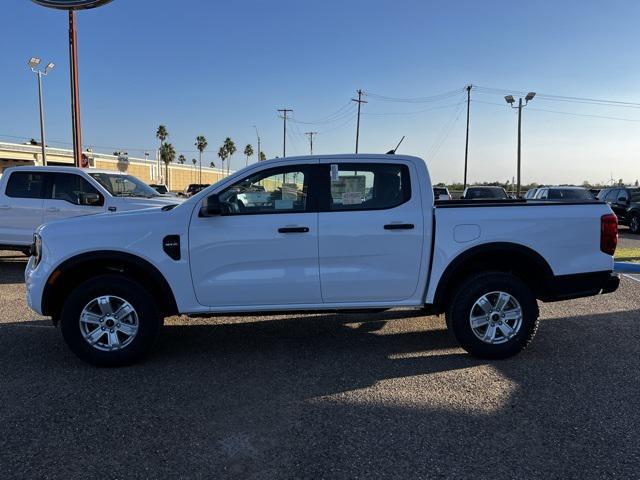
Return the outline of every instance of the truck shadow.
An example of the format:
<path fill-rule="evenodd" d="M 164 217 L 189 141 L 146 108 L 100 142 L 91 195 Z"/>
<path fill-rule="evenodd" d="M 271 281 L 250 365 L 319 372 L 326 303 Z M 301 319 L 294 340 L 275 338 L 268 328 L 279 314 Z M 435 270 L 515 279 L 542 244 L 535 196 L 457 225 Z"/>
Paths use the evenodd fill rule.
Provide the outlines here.
<path fill-rule="evenodd" d="M 222 318 L 205 325 L 168 325 L 162 332 L 152 356 L 140 365 L 119 369 L 96 369 L 80 363 L 62 344 L 58 331 L 43 321 L 0 325 L 0 406 L 0 423 L 10 428 L 0 440 L 1 451 L 17 456 L 13 463 L 5 462 L 5 475 L 17 471 L 28 477 L 45 468 L 54 476 L 76 470 L 89 477 L 100 473 L 105 456 L 87 445 L 112 445 L 118 459 L 107 463 L 112 476 L 178 476 L 228 478 L 422 478 L 431 477 L 486 478 L 555 477 L 572 478 L 632 477 L 638 472 L 640 349 L 639 310 L 544 320 L 534 344 L 519 356 L 505 361 L 487 362 L 473 359 L 460 350 L 439 321 L 431 317 L 387 322 L 399 311 L 365 317 L 375 322 L 363 327 L 351 317 L 324 315 L 245 322 Z M 65 447 L 64 466 L 54 445 Z"/>
<path fill-rule="evenodd" d="M 0 285 L 5 284 L 13 284 L 24 283 L 24 273 L 27 262 L 27 258 L 24 254 L 17 252 L 6 252 L 2 251 L 0 255 Z"/>

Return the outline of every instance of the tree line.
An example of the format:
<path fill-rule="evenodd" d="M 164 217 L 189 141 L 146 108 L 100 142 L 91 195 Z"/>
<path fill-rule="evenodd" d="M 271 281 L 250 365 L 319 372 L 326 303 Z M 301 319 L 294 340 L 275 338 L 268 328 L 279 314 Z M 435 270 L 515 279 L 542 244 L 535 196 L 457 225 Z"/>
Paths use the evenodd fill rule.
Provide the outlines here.
<path fill-rule="evenodd" d="M 156 137 L 160 142 L 160 158 L 165 165 L 165 183 L 168 176 L 168 170 L 169 164 L 176 160 L 176 151 L 173 145 L 165 141 L 169 136 L 166 126 L 161 124 L 157 129 L 156 133 Z M 223 172 L 226 170 L 227 176 L 230 172 L 231 157 L 238 151 L 235 143 L 230 137 L 226 137 L 219 149 L 217 155 L 221 162 L 221 168 Z M 202 156 L 208 145 L 208 141 L 204 135 L 197 135 L 194 146 L 195 145 L 199 153 L 199 160 L 191 159 L 194 167 L 199 163 L 200 171 L 200 176 L 199 183 L 201 183 Z M 243 153 L 246 157 L 245 166 L 249 164 L 249 159 L 255 154 L 252 144 L 247 144 L 244 149 Z M 261 150 L 258 154 L 258 160 L 262 161 L 266 160 L 266 154 Z M 181 153 L 178 157 L 178 162 L 182 164 L 186 163 L 186 157 Z M 209 166 L 214 169 L 216 166 L 215 162 L 211 161 Z"/>

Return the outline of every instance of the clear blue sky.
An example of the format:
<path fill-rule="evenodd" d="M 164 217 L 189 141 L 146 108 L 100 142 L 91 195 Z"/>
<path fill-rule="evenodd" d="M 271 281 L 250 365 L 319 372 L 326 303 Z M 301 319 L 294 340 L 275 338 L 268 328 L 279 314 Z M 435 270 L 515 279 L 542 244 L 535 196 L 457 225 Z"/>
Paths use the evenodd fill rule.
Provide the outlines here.
<path fill-rule="evenodd" d="M 177 152 L 194 158 L 194 137 L 202 133 L 210 140 L 205 162 L 212 161 L 225 136 L 231 136 L 241 151 L 246 143 L 255 144 L 254 123 L 259 128 L 268 157 L 281 155 L 282 126 L 275 109 L 289 106 L 299 122 L 314 121 L 333 114 L 348 103 L 356 89 L 391 97 L 424 97 L 458 89 L 460 93 L 437 102 L 417 103 L 385 102 L 371 96 L 363 109 L 360 151 L 385 152 L 403 135 L 407 137 L 399 152 L 426 157 L 436 181 L 462 180 L 465 112 L 459 108 L 464 84 L 551 94 L 640 102 L 640 69 L 638 61 L 640 3 L 635 1 L 390 1 L 214 1 L 116 0 L 101 9 L 79 12 L 80 76 L 84 145 L 108 152 L 121 148 L 134 155 L 157 146 L 154 134 L 158 123 L 166 123 Z M 547 100 L 537 97 L 523 113 L 523 181 L 560 182 L 605 181 L 612 176 L 632 181 L 639 177 L 640 110 Z M 36 82 L 25 61 L 34 54 L 58 66 L 44 81 L 49 144 L 70 141 L 69 85 L 66 13 L 39 7 L 28 0 L 4 0 L 0 52 L 0 139 L 38 137 Z M 505 179 L 515 176 L 516 118 L 499 94 L 472 93 L 476 100 L 471 111 L 470 181 Z M 305 131 L 320 131 L 315 142 L 315 153 L 351 152 L 354 148 L 355 122 L 347 107 L 321 124 L 291 123 L 287 155 L 308 153 Z M 632 119 L 636 122 L 554 113 L 534 109 Z M 245 165 L 240 152 L 231 167 Z"/>

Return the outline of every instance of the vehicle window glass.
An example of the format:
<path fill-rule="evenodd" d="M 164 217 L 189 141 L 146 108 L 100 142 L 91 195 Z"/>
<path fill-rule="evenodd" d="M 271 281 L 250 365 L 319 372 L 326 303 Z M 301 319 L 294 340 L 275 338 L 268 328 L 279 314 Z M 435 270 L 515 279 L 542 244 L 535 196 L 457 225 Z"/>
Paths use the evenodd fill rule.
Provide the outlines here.
<path fill-rule="evenodd" d="M 304 212 L 307 208 L 307 201 L 309 177 L 307 168 L 293 167 L 266 170 L 252 175 L 230 186 L 219 195 L 219 199 L 227 208 L 227 214 L 258 214 Z"/>
<path fill-rule="evenodd" d="M 629 190 L 630 196 L 630 201 L 635 203 L 636 202 L 640 202 L 640 190 L 638 189 L 632 189 L 634 190 Z"/>
<path fill-rule="evenodd" d="M 44 192 L 45 174 L 38 172 L 13 172 L 8 180 L 5 192 L 7 196 L 17 198 L 44 198 Z"/>
<path fill-rule="evenodd" d="M 88 174 L 99 183 L 112 195 L 120 197 L 137 197 L 150 198 L 160 196 L 158 192 L 134 176 L 114 173 L 115 174 L 97 172 Z"/>
<path fill-rule="evenodd" d="M 622 189 L 623 190 L 619 190 L 618 194 L 616 197 L 616 201 L 620 201 L 622 199 L 627 199 L 628 201 L 629 196 L 626 190 Z"/>
<path fill-rule="evenodd" d="M 56 200 L 62 200 L 77 205 L 85 204 L 84 199 L 88 193 L 100 195 L 96 188 L 79 175 L 64 173 L 55 173 L 51 189 L 51 199 Z"/>
<path fill-rule="evenodd" d="M 559 200 L 591 200 L 595 197 L 589 191 L 581 189 L 550 189 L 548 195 L 548 199 Z"/>
<path fill-rule="evenodd" d="M 330 210 L 353 210 L 386 209 L 395 207 L 409 200 L 411 196 L 411 190 L 408 167 L 400 164 L 331 164 L 330 169 L 330 197 L 329 206 Z"/>
<path fill-rule="evenodd" d="M 536 196 L 536 198 L 541 199 L 548 199 L 548 189 L 544 189 L 539 192 L 539 195 Z"/>
<path fill-rule="evenodd" d="M 610 202 L 615 202 L 616 199 L 619 191 L 618 189 L 614 189 L 610 191 L 606 194 L 605 201 Z"/>

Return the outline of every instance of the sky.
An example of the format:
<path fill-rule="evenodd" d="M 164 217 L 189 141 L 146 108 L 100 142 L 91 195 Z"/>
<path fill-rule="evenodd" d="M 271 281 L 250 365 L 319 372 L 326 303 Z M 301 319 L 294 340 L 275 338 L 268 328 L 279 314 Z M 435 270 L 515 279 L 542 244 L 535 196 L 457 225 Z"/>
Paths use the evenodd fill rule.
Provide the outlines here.
<path fill-rule="evenodd" d="M 364 90 L 359 152 L 387 152 L 405 135 L 398 153 L 417 155 L 427 160 L 434 182 L 462 181 L 466 120 L 465 85 L 479 86 L 471 91 L 469 154 L 469 181 L 509 180 L 516 175 L 517 115 L 502 99 L 506 93 L 535 91 L 539 94 L 522 112 L 522 182 L 547 183 L 605 182 L 613 178 L 633 182 L 640 177 L 639 159 L 640 145 L 640 28 L 640 1 L 512 1 L 352 0 L 312 2 L 299 0 L 227 1 L 116 0 L 98 9 L 78 12 L 79 66 L 83 145 L 107 153 L 122 149 L 135 157 L 158 147 L 155 132 L 160 123 L 167 125 L 170 143 L 189 159 L 196 157 L 195 136 L 206 135 L 209 145 L 203 162 L 217 161 L 217 150 L 228 135 L 239 148 L 232 160 L 232 169 L 244 166 L 243 148 L 248 142 L 256 149 L 256 124 L 267 157 L 282 156 L 282 124 L 277 108 L 293 108 L 287 139 L 287 155 L 309 154 L 307 131 L 315 131 L 314 154 L 354 152 L 356 123 L 354 97 L 358 88 Z M 22 142 L 39 135 L 36 79 L 26 65 L 32 55 L 57 66 L 43 81 L 48 145 L 71 146 L 67 13 L 41 7 L 28 0 L 3 0 L 3 19 L 0 40 L 0 140 Z M 623 106 L 553 99 L 552 95 L 629 102 Z"/>

